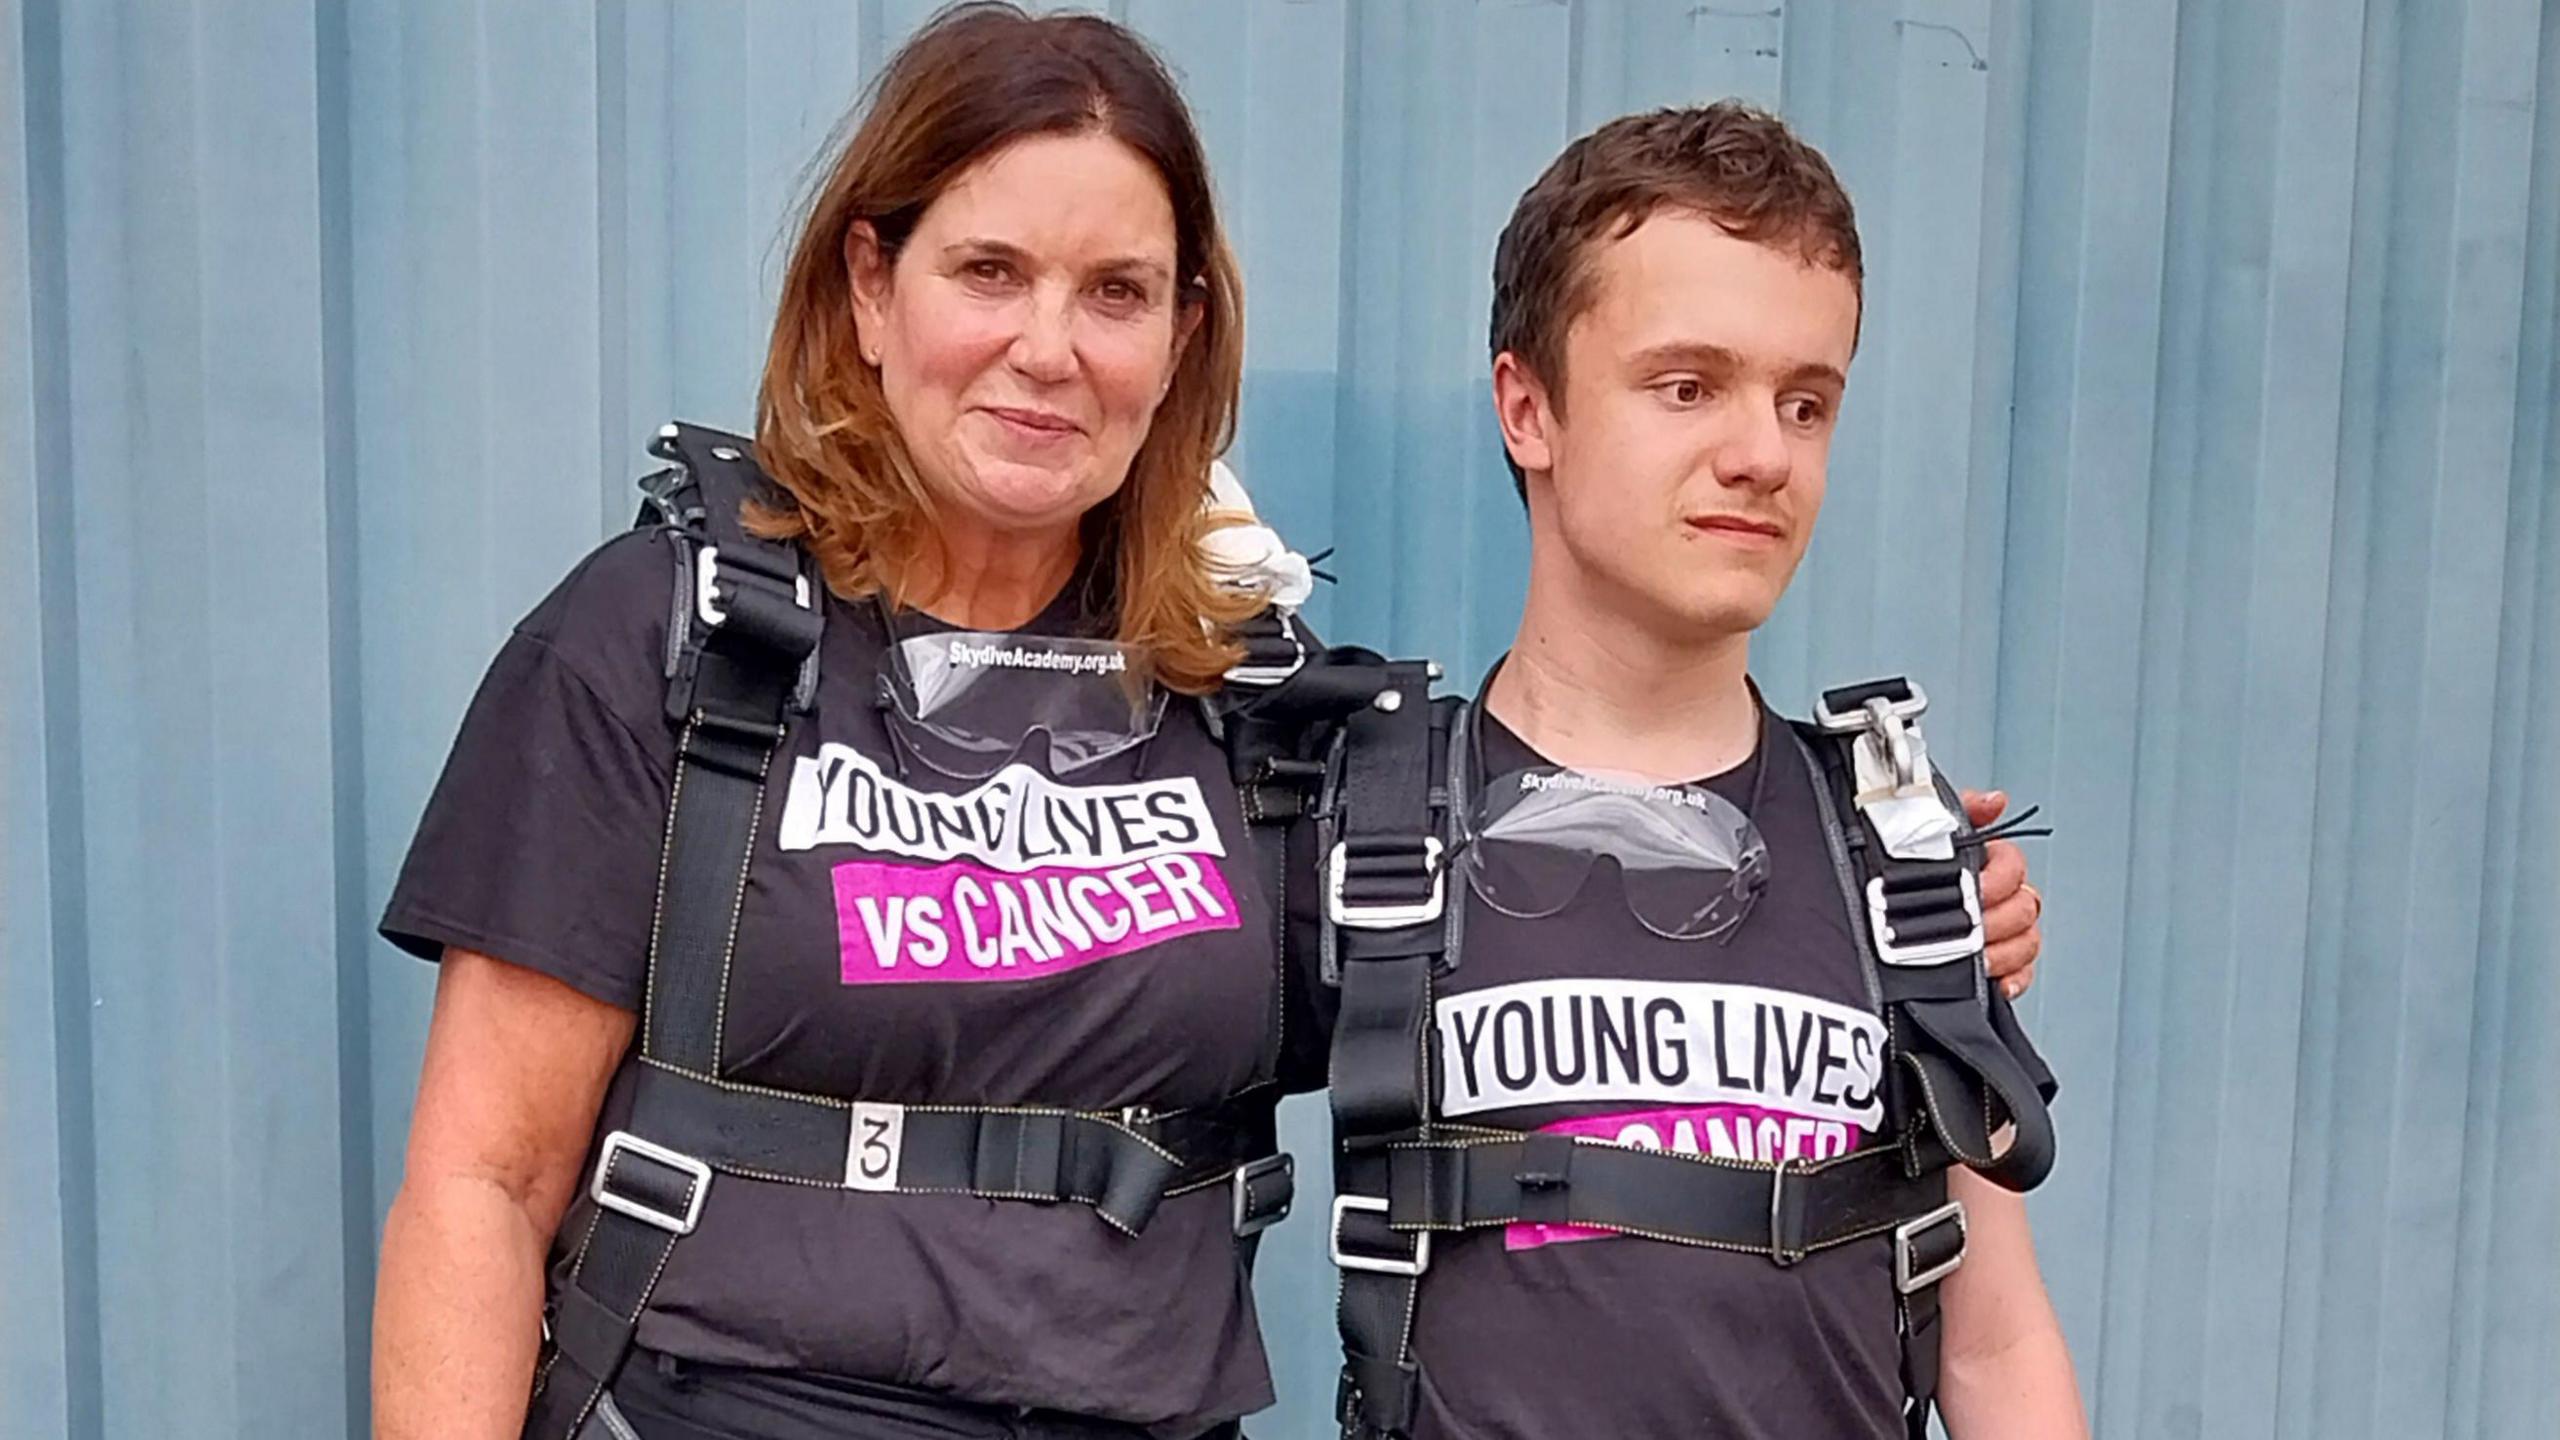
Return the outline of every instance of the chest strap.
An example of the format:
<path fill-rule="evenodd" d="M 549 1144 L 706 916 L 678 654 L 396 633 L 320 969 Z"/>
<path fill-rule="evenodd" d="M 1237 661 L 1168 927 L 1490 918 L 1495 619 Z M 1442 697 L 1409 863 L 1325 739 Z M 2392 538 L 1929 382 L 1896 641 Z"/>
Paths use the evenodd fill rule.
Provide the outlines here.
<path fill-rule="evenodd" d="M 1786 1266 L 1813 1252 L 1910 1227 L 1913 1235 L 1940 1228 L 1930 1218 L 1944 1204 L 1941 1172 L 1950 1157 L 1879 1145 L 1828 1160 L 1771 1164 L 1629 1148 L 1591 1138 L 1497 1130 L 1457 1133 L 1444 1129 L 1433 1137 L 1390 1146 L 1388 1225 L 1399 1232 L 1450 1232 L 1532 1223 L 1587 1226 L 1674 1243 L 1761 1256 Z M 1914 1258 L 1915 1269 L 1931 1264 L 1926 1256 Z"/>
<path fill-rule="evenodd" d="M 985 1107 L 861 1102 L 748 1088 L 643 1062 L 633 1112 L 649 1116 L 648 1139 L 617 1131 L 603 1142 L 590 1191 L 598 1203 L 682 1233 L 682 1214 L 665 1203 L 669 1196 L 702 1189 L 710 1172 L 878 1193 L 975 1195 L 981 1198 L 1087 1204 L 1112 1228 L 1133 1236 L 1146 1226 L 1162 1199 L 1220 1185 L 1232 1187 L 1238 1235 L 1254 1234 L 1287 1213 L 1292 1173 L 1288 1156 L 1277 1153 L 1273 1096 L 1259 1092 L 1180 1112 L 1093 1112 L 1041 1106 Z"/>

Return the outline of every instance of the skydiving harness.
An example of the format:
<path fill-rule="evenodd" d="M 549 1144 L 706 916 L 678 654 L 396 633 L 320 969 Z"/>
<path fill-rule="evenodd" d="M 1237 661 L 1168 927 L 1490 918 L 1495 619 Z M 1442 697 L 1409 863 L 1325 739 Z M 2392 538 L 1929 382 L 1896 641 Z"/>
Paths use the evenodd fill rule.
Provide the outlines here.
<path fill-rule="evenodd" d="M 824 582 L 800 547 L 750 535 L 739 517 L 749 498 L 773 494 L 743 437 L 676 423 L 661 430 L 650 450 L 672 466 L 646 478 L 639 527 L 666 535 L 678 561 L 665 661 L 668 718 L 679 734 L 648 968 L 629 1119 L 599 1141 L 588 1188 L 594 1213 L 546 1319 L 547 1345 L 525 1431 L 528 1440 L 629 1440 L 608 1393 L 675 1245 L 697 1228 L 716 1174 L 850 1190 L 1089 1205 L 1102 1223 L 1134 1237 L 1168 1197 L 1224 1187 L 1240 1246 L 1289 1212 L 1294 1165 L 1276 1144 L 1276 1080 L 1208 1105 L 1177 1111 L 875 1103 L 745 1085 L 723 1075 L 722 1024 L 738 915 L 763 808 L 768 770 L 793 718 L 815 703 Z M 1286 824 L 1308 808 L 1296 793 L 1322 776 L 1302 736 L 1340 702 L 1307 676 L 1305 635 L 1269 611 L 1246 631 L 1247 659 L 1210 711 L 1244 792 L 1252 848 L 1278 876 Z M 1286 965 L 1274 966 L 1273 1015 L 1280 1015 Z"/>
<path fill-rule="evenodd" d="M 1434 981 L 1461 960 L 1463 903 L 1452 901 L 1450 867 L 1466 802 L 1457 735 L 1465 703 L 1429 697 L 1426 666 L 1389 665 L 1376 703 L 1347 722 L 1319 821 L 1326 879 L 1325 979 L 1340 986 L 1330 1081 L 1337 1157 L 1328 1247 L 1341 1277 L 1338 1322 L 1346 1355 L 1335 1406 L 1346 1440 L 1403 1440 L 1415 1425 L 1421 1383 L 1412 1351 L 1414 1316 L 1436 1235 L 1525 1223 L 1568 1224 L 1766 1258 L 1783 1268 L 1830 1247 L 1879 1236 L 1891 1241 L 1909 1435 L 1925 1440 L 1940 1367 L 1939 1283 L 1963 1262 L 1965 1212 L 1948 1194 L 1947 1169 L 1963 1163 L 2012 1191 L 2037 1185 L 2052 1166 L 2051 1080 L 1984 972 L 1978 838 L 1962 833 L 1961 802 L 1930 768 L 1916 722 L 1927 701 L 1918 687 L 1898 678 L 1826 693 L 1813 723 L 1790 730 L 1809 762 L 1832 859 L 1887 1032 L 1884 1130 L 1878 1142 L 1833 1159 L 1765 1163 L 1622 1147 L 1596 1139 L 1439 1122 Z M 2015 1127 L 2005 1150 L 1994 1149 L 2002 1125 Z"/>

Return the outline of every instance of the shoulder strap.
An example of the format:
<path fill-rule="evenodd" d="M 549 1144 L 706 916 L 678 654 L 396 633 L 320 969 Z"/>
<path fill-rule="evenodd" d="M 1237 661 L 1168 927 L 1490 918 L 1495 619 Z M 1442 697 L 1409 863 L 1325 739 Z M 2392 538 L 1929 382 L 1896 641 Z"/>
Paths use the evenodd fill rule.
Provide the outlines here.
<path fill-rule="evenodd" d="M 1337 1318 L 1346 1357 L 1337 1392 L 1337 1414 L 1346 1437 L 1405 1437 L 1412 1430 L 1419 1396 L 1418 1371 L 1411 1354 L 1411 1322 L 1420 1278 L 1430 1266 L 1430 1234 L 1389 1224 L 1396 1145 L 1429 1136 L 1436 1085 L 1431 1014 L 1433 978 L 1450 952 L 1450 920 L 1462 907 L 1449 904 L 1447 857 L 1451 795 L 1443 775 L 1456 703 L 1434 703 L 1428 693 L 1433 668 L 1417 661 L 1375 666 L 1371 701 L 1345 724 L 1321 828 L 1328 975 L 1340 983 L 1330 1089 L 1335 1134 L 1335 1196 L 1329 1220 L 1329 1251 L 1342 1276 Z"/>
<path fill-rule="evenodd" d="M 720 1021 L 737 911 L 762 810 L 764 778 L 805 668 L 813 673 L 822 617 L 797 549 L 748 535 L 740 512 L 767 484 L 744 438 L 677 423 L 661 431 L 651 451 L 675 466 L 643 482 L 650 499 L 642 518 L 667 529 L 679 557 L 676 597 L 670 618 L 668 714 L 679 730 L 638 1050 L 641 1071 L 714 1081 L 720 1068 Z M 673 1134 L 662 1087 L 643 1085 L 627 1128 L 602 1138 L 589 1194 L 598 1208 L 569 1283 L 561 1288 L 549 1325 L 553 1348 L 534 1397 L 526 1434 L 539 1440 L 567 1440 L 587 1424 L 628 1354 L 639 1319 L 672 1248 L 697 1223 L 712 1173 L 704 1158 L 641 1137 Z"/>
<path fill-rule="evenodd" d="M 1899 676 L 1824 693 L 1814 723 L 1799 732 L 1821 769 L 1818 792 L 1836 855 L 1843 859 L 1853 926 L 1867 954 L 1888 1026 L 1888 1120 L 1914 1175 L 1934 1184 L 1934 1209 L 1896 1231 L 1895 1264 L 1907 1430 L 1912 1440 L 1927 1440 L 1943 1350 L 1939 1281 L 1962 1262 L 1965 1227 L 1961 1204 L 1945 1200 L 1945 1166 L 1960 1162 L 2013 1191 L 2038 1185 L 2054 1163 L 2054 1133 L 2047 1108 L 2055 1083 L 1980 963 L 1984 945 L 1978 877 L 1981 859 L 1957 794 L 1931 768 L 1917 722 L 1928 701 L 1918 686 Z M 2004 1122 L 2014 1127 L 2007 1150 L 1993 1154 L 1993 1137 Z"/>
<path fill-rule="evenodd" d="M 1806 736 L 1822 766 L 1826 795 L 1846 848 L 1857 931 L 1872 961 L 1888 1025 L 1899 1129 L 1923 1123 L 1955 1158 L 2007 1188 L 2024 1191 L 2043 1181 L 2054 1161 L 2054 1134 L 2046 1104 L 2056 1087 L 1980 964 L 1984 944 L 1978 874 L 1982 857 L 1955 792 L 1931 767 L 1917 722 L 1928 702 L 1918 687 L 1900 677 L 1826 692 Z M 2011 1144 L 1994 1156 L 1991 1138 L 2004 1123 L 2015 1126 Z"/>
<path fill-rule="evenodd" d="M 679 599 L 691 599 L 671 647 L 668 712 L 680 735 L 641 1033 L 641 1055 L 650 1061 L 706 1076 L 718 1074 L 721 1009 L 736 909 L 761 808 L 764 776 L 805 670 L 813 676 L 823 615 L 798 547 L 757 538 L 745 530 L 741 511 L 770 487 L 742 437 L 674 423 L 661 431 L 652 452 L 675 463 L 683 480 L 652 493 L 653 502 L 672 511 L 667 524 L 680 555 Z"/>

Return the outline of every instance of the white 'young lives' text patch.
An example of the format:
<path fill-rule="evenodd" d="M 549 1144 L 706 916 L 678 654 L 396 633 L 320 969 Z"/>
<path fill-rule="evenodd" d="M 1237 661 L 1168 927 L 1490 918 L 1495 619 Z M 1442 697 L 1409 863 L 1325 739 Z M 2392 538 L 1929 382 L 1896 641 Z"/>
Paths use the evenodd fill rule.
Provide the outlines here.
<path fill-rule="evenodd" d="M 1590 978 L 1520 982 L 1442 998 L 1436 1005 L 1442 1075 L 1441 1114 L 1451 1117 L 1519 1106 L 1618 1101 L 1682 1104 L 1745 1103 L 1873 1130 L 1882 1123 L 1881 1089 L 1886 1033 L 1880 1018 L 1863 1010 L 1799 993 L 1748 985 L 1702 982 L 1659 982 Z"/>
<path fill-rule="evenodd" d="M 968 860 L 1002 871 L 1021 872 L 1058 865 L 1086 868 L 1125 864 L 1175 854 L 1227 854 L 1197 781 L 1185 775 L 1128 784 L 1073 786 L 1053 780 L 1024 764 L 1009 765 L 971 790 L 943 795 L 908 787 L 851 746 L 830 742 L 795 765 L 776 841 L 787 852 L 837 844 L 926 861 Z"/>

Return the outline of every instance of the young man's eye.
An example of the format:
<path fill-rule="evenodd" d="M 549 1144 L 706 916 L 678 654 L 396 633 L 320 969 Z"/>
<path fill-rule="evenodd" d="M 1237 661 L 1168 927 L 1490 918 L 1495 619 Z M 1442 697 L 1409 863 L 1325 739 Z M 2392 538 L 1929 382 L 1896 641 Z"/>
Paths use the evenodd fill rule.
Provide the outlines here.
<path fill-rule="evenodd" d="M 1812 426 L 1821 422 L 1827 415 L 1828 409 L 1826 402 L 1814 397 L 1795 397 L 1784 403 L 1782 412 L 1790 423 L 1800 426 Z"/>
<path fill-rule="evenodd" d="M 1656 387 L 1658 393 L 1669 403 L 1677 407 L 1686 408 L 1702 403 L 1708 394 L 1706 384 L 1693 377 L 1682 377 L 1664 381 Z"/>

